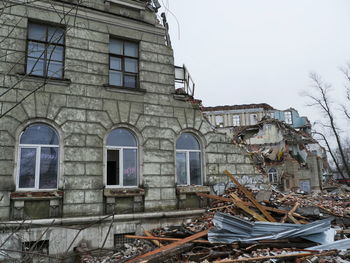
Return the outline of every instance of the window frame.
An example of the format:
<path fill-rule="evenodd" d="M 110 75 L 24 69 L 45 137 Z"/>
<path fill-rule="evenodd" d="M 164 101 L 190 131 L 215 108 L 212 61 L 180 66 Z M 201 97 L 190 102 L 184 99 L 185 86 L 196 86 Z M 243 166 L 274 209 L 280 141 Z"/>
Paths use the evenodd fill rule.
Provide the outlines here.
<path fill-rule="evenodd" d="M 105 147 L 105 159 L 104 163 L 105 167 L 105 173 L 104 171 L 105 177 L 105 188 L 111 189 L 122 188 L 138 188 L 140 183 L 140 179 L 139 158 L 139 143 L 136 135 L 130 129 L 122 127 L 117 128 L 113 129 L 107 134 L 106 141 L 104 149 Z M 136 185 L 130 186 L 125 186 L 124 183 L 124 176 L 123 172 L 124 160 L 124 150 L 126 150 L 127 149 L 135 149 L 136 151 Z M 124 129 L 128 131 L 134 138 L 136 142 L 136 146 L 108 146 L 107 143 L 108 137 L 113 131 L 118 129 Z M 119 184 L 117 185 L 108 185 L 108 175 L 107 171 L 108 167 L 107 165 L 108 159 L 108 150 L 118 150 L 119 152 Z"/>
<path fill-rule="evenodd" d="M 192 152 L 196 153 L 200 153 L 200 164 L 201 170 L 200 177 L 201 181 L 200 186 L 204 185 L 204 181 L 203 164 L 203 155 L 202 150 L 201 143 L 197 136 L 189 132 L 184 132 L 178 137 L 175 143 L 175 173 L 176 185 L 179 186 L 187 186 L 191 185 L 190 163 L 190 153 Z M 199 150 L 187 149 L 177 149 L 176 147 L 176 143 L 179 138 L 186 133 L 187 133 L 191 135 L 195 138 L 198 143 L 199 147 Z M 177 171 L 177 167 L 176 169 L 177 163 L 177 153 L 185 153 L 186 159 L 186 179 L 187 183 L 185 184 L 178 184 Z"/>
<path fill-rule="evenodd" d="M 270 168 L 268 171 L 269 178 L 269 182 L 272 184 L 278 184 L 279 182 L 278 172 L 276 168 Z"/>
<path fill-rule="evenodd" d="M 284 120 L 286 124 L 293 125 L 293 116 L 291 111 L 285 111 L 284 114 Z"/>
<path fill-rule="evenodd" d="M 45 78 L 52 79 L 61 80 L 65 78 L 65 70 L 66 48 L 66 29 L 64 26 L 50 23 L 45 23 L 41 21 L 29 20 L 27 24 L 26 48 L 25 63 L 25 74 L 29 76 L 41 78 Z M 54 46 L 59 46 L 63 48 L 63 52 L 62 61 L 54 60 L 49 60 L 55 62 L 62 62 L 62 77 L 56 77 L 48 76 L 48 70 L 47 63 L 48 59 L 47 56 L 49 45 Z M 29 39 L 29 28 L 30 24 L 34 24 L 44 26 L 46 31 L 46 37 L 45 41 L 33 39 Z M 27 71 L 28 65 L 28 58 L 32 58 L 36 59 L 35 65 L 40 59 L 43 59 L 44 63 L 43 71 L 43 75 L 36 75 L 32 74 L 33 69 L 29 72 Z M 38 57 L 40 58 L 29 57 L 29 42 L 39 43 L 40 44 L 44 44 L 45 48 L 44 49 L 44 58 Z M 52 43 L 48 41 L 48 31 L 50 27 L 64 30 L 63 39 L 63 43 Z"/>
<path fill-rule="evenodd" d="M 237 127 L 241 126 L 241 116 L 237 114 L 233 115 L 232 116 L 232 126 Z"/>
<path fill-rule="evenodd" d="M 141 42 L 130 39 L 123 38 L 119 37 L 112 36 L 109 38 L 108 69 L 108 86 L 117 88 L 134 90 L 138 90 L 140 89 L 139 85 L 140 67 L 140 43 Z M 125 42 L 127 42 L 138 45 L 137 46 L 137 57 L 128 56 L 124 54 L 124 48 Z M 127 72 L 125 70 L 125 58 L 128 59 L 132 59 L 137 60 L 137 73 Z M 118 54 L 112 53 L 110 48 L 111 46 L 111 42 L 112 40 L 121 41 L 123 44 L 123 54 Z M 111 83 L 110 76 L 110 72 L 112 71 L 117 72 L 121 72 L 122 74 L 122 85 L 120 86 Z M 135 87 L 125 87 L 125 82 L 124 78 L 125 74 L 130 76 L 134 76 L 135 78 Z M 113 57 L 121 59 L 121 70 L 116 70 L 111 68 L 111 58 Z"/>
<path fill-rule="evenodd" d="M 216 115 L 215 116 L 215 126 L 220 127 L 224 127 L 224 115 L 218 114 Z M 223 122 L 218 122 L 218 118 L 223 118 L 221 119 L 222 121 Z"/>
<path fill-rule="evenodd" d="M 60 154 L 61 150 L 59 144 L 55 145 L 39 144 L 21 144 L 20 141 L 25 129 L 33 125 L 44 125 L 50 127 L 55 133 L 59 142 L 60 138 L 59 135 L 55 128 L 47 124 L 43 123 L 33 123 L 26 126 L 21 132 L 19 136 L 19 140 L 17 157 L 16 182 L 16 191 L 53 191 L 57 190 L 59 186 L 60 170 Z M 57 155 L 57 173 L 56 188 L 39 188 L 40 179 L 40 175 L 41 153 L 41 148 L 58 148 Z M 22 149 L 36 149 L 35 158 L 35 179 L 34 188 L 20 188 L 19 186 L 21 167 L 21 155 Z"/>

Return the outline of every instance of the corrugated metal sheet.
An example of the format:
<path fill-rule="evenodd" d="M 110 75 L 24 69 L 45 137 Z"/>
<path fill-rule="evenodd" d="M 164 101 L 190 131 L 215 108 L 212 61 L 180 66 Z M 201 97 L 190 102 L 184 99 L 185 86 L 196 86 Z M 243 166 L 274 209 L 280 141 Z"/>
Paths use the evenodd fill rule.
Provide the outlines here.
<path fill-rule="evenodd" d="M 213 222 L 215 227 L 210 230 L 208 234 L 208 238 L 210 242 L 217 242 L 230 243 L 238 241 L 244 243 L 252 243 L 256 241 L 268 239 L 273 240 L 300 237 L 308 239 L 310 236 L 310 240 L 325 244 L 329 242 L 333 239 L 324 232 L 330 231 L 331 222 L 334 218 L 328 218 L 323 220 L 319 220 L 308 224 L 291 224 L 283 223 L 261 222 L 251 222 L 238 217 L 222 213 L 217 213 L 214 217 Z"/>

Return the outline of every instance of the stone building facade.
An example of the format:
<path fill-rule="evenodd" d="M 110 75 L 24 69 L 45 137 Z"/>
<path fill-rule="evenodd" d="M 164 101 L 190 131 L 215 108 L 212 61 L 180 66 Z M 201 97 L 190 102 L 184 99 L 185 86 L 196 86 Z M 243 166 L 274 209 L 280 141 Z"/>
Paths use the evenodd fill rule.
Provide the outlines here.
<path fill-rule="evenodd" d="M 70 251 L 83 240 L 88 240 L 90 247 L 112 247 L 115 234 L 141 232 L 141 227 L 148 228 L 161 224 L 169 224 L 203 212 L 203 202 L 194 193 L 212 191 L 214 185 L 228 180 L 222 173 L 226 168 L 244 182 L 263 186 L 268 179 L 259 173 L 244 150 L 232 144 L 230 139 L 223 133 L 216 132 L 203 116 L 198 106 L 187 94 L 175 95 L 173 50 L 165 44 L 166 30 L 158 21 L 150 1 L 112 0 L 83 1 L 78 5 L 73 1 L 36 1 L 27 5 L 20 1 L 15 1 L 1 13 L 0 72 L 1 85 L 0 90 L 0 217 L 3 223 L 10 221 L 15 225 L 23 219 L 32 219 L 37 226 L 22 232 L 27 241 L 33 242 L 40 238 L 49 242 L 48 249 L 50 254 L 59 254 L 65 251 Z M 76 231 L 61 227 L 74 224 L 84 225 L 98 222 L 93 227 L 85 229 L 75 238 Z M 20 247 L 22 241 L 12 235 L 4 247 Z M 5 231 L 0 236 L 0 240 L 7 240 L 10 234 Z M 194 145 L 186 144 L 186 140 L 194 140 Z M 109 231 L 111 219 L 116 222 Z M 102 242 L 108 229 L 109 237 Z M 50 225 L 50 231 L 44 231 Z"/>

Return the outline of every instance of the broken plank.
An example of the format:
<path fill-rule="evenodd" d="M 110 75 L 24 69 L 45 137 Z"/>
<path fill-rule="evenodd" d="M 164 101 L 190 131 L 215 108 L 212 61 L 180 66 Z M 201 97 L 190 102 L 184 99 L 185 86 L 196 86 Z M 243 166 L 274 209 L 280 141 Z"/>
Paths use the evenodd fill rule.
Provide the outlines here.
<path fill-rule="evenodd" d="M 198 196 L 216 200 L 227 202 L 231 202 L 232 204 L 232 199 L 223 197 L 221 196 L 214 195 L 202 193 L 196 193 L 197 195 Z M 264 207 L 266 210 L 280 214 L 287 214 L 288 212 L 288 211 L 276 208 L 265 206 Z M 308 219 L 307 218 L 297 213 L 293 213 L 293 216 L 296 217 L 304 219 Z M 253 207 L 254 206 L 253 204 L 248 202 L 244 202 L 245 205 L 249 207 Z M 303 222 L 306 223 L 307 223 L 307 221 Z"/>
<path fill-rule="evenodd" d="M 249 207 L 245 205 L 243 201 L 237 196 L 233 193 L 229 194 L 231 195 L 232 199 L 236 205 L 244 211 L 252 216 L 256 219 L 260 221 L 268 222 L 269 221 L 262 216 L 257 213 L 249 208 Z"/>
<path fill-rule="evenodd" d="M 160 242 L 159 240 L 151 239 L 151 242 L 157 246 L 160 247 L 164 246 L 160 243 Z M 151 237 L 151 238 L 153 237 L 154 239 L 154 237 L 149 231 L 145 230 L 144 233 L 147 237 Z"/>
<path fill-rule="evenodd" d="M 150 260 L 155 257 L 157 257 L 157 255 L 181 246 L 192 241 L 205 236 L 208 234 L 208 230 L 205 230 L 185 238 L 159 248 L 142 255 L 139 256 L 133 259 L 128 260 L 126 263 L 135 263 L 137 262 Z"/>
<path fill-rule="evenodd" d="M 233 181 L 240 191 L 244 193 L 246 196 L 263 215 L 271 222 L 277 222 L 275 218 L 273 218 L 269 212 L 259 203 L 248 189 L 239 183 L 237 179 L 227 170 L 225 170 L 224 173 Z"/>
<path fill-rule="evenodd" d="M 315 255 L 315 253 L 295 253 L 293 254 L 287 254 L 271 256 L 265 256 L 246 258 L 241 258 L 237 259 L 227 260 L 214 261 L 214 263 L 223 263 L 240 262 L 254 262 L 266 260 L 271 259 L 277 259 L 290 258 L 301 257 L 305 257 Z"/>
<path fill-rule="evenodd" d="M 299 206 L 299 204 L 300 203 L 296 202 L 292 209 L 281 219 L 280 223 L 285 223 L 285 222 L 287 218 L 291 218 L 292 215 L 296 210 Z"/>
<path fill-rule="evenodd" d="M 161 237 L 151 236 L 153 237 L 146 236 L 128 235 L 123 236 L 126 238 L 135 239 L 155 240 L 162 241 L 177 241 L 182 240 L 179 238 L 175 238 Z M 193 240 L 189 242 L 192 243 L 197 243 L 208 244 L 211 243 L 207 240 Z"/>

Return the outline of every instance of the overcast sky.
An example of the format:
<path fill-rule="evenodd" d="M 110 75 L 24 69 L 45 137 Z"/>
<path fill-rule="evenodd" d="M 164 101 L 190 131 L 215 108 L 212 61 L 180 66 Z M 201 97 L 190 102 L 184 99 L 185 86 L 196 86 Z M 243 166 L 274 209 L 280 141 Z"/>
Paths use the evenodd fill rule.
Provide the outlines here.
<path fill-rule="evenodd" d="M 175 58 L 175 64 L 180 65 L 185 64 L 189 70 L 196 84 L 196 90 L 195 97 L 203 100 L 203 105 L 208 106 L 259 103 L 265 102 L 278 109 L 293 107 L 297 109 L 301 115 L 307 115 L 313 122 L 318 118 L 317 113 L 305 106 L 308 99 L 301 96 L 301 92 L 310 89 L 309 73 L 313 71 L 319 73 L 328 81 L 334 84 L 336 97 L 342 97 L 341 92 L 344 82 L 338 68 L 350 61 L 350 0 L 214 0 L 163 0 L 163 6 L 169 5 L 169 10 L 178 18 L 180 29 L 171 13 L 167 12 Z"/>

